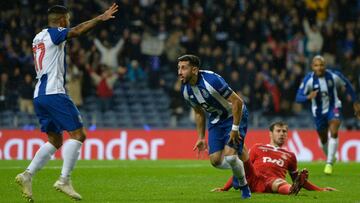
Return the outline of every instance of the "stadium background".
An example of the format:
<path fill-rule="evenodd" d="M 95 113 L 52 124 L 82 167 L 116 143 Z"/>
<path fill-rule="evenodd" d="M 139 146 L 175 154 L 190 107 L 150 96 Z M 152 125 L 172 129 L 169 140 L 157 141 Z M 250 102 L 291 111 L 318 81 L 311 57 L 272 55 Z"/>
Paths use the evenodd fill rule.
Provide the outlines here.
<path fill-rule="evenodd" d="M 270 122 L 281 119 L 287 121 L 292 130 L 287 146 L 299 153 L 312 148 L 313 158 L 299 159 L 305 161 L 323 159 L 317 140 L 309 106 L 294 103 L 296 91 L 305 73 L 310 70 L 309 61 L 315 54 L 324 54 L 328 68 L 338 69 L 348 77 L 359 97 L 360 83 L 360 1 L 332 0 L 309 0 L 301 1 L 261 0 L 247 1 L 243 0 L 205 1 L 142 0 L 138 1 L 122 0 L 117 2 L 120 9 L 113 21 L 104 23 L 86 36 L 68 41 L 67 91 L 81 111 L 85 125 L 89 131 L 90 138 L 101 139 L 105 146 L 102 152 L 100 145 L 89 145 L 90 158 L 106 157 L 106 147 L 112 138 L 118 148 L 111 152 L 116 159 L 121 159 L 121 133 L 127 132 L 129 140 L 138 139 L 132 146 L 136 154 L 132 157 L 151 159 L 151 139 L 164 139 L 157 146 L 160 151 L 173 140 L 171 146 L 179 146 L 179 150 L 190 151 L 196 138 L 194 127 L 192 115 L 181 96 L 177 79 L 176 58 L 185 53 L 195 53 L 201 57 L 203 68 L 215 71 L 224 77 L 233 89 L 243 96 L 250 111 L 248 142 L 267 142 L 266 128 Z M 1 11 L 0 20 L 0 159 L 30 159 L 45 138 L 38 130 L 38 123 L 31 104 L 35 79 L 35 73 L 31 47 L 32 39 L 47 23 L 46 10 L 51 5 L 64 3 L 71 11 L 71 24 L 76 25 L 99 14 L 113 1 L 90 1 L 80 0 L 56 1 L 6 0 L 0 2 Z M 355 120 L 349 96 L 342 94 L 344 121 L 340 135 L 339 160 L 360 160 L 359 122 Z M 194 159 L 194 153 L 185 157 L 175 154 L 171 157 L 156 157 L 164 159 L 175 158 Z M 109 80 L 111 85 L 104 85 L 101 80 Z M 307 24 L 315 29 L 306 32 Z"/>

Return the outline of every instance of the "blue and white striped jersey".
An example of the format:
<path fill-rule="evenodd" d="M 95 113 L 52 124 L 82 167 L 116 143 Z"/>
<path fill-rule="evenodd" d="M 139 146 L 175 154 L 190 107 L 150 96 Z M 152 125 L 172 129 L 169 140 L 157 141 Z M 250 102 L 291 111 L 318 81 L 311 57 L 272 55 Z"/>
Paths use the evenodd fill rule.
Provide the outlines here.
<path fill-rule="evenodd" d="M 352 101 L 356 101 L 356 95 L 354 90 L 351 84 L 348 80 L 344 75 L 337 71 L 331 70 L 326 70 L 324 77 L 319 77 L 314 74 L 314 72 L 311 72 L 306 75 L 297 92 L 296 99 L 297 102 L 303 102 L 307 101 L 307 95 L 312 91 L 318 90 L 317 96 L 311 100 L 312 106 L 312 112 L 315 117 L 319 115 L 328 113 L 330 109 L 337 108 L 341 108 L 341 101 L 338 97 L 338 93 L 337 88 L 343 85 L 346 89 L 347 94 L 351 95 Z"/>
<path fill-rule="evenodd" d="M 204 110 L 209 113 L 209 121 L 211 124 L 215 124 L 228 118 L 232 117 L 232 104 L 226 99 L 231 95 L 233 91 L 221 76 L 211 71 L 201 70 L 199 72 L 197 84 L 193 86 L 189 84 L 183 84 L 181 91 L 185 99 L 190 106 L 195 107 L 200 107 Z"/>
<path fill-rule="evenodd" d="M 40 95 L 44 95 L 66 93 L 65 88 L 66 62 L 66 57 L 65 46 L 67 34 L 69 30 L 68 28 L 44 28 L 41 32 L 37 34 L 33 40 L 32 46 L 34 58 L 34 62 L 38 81 L 35 87 L 34 98 Z"/>

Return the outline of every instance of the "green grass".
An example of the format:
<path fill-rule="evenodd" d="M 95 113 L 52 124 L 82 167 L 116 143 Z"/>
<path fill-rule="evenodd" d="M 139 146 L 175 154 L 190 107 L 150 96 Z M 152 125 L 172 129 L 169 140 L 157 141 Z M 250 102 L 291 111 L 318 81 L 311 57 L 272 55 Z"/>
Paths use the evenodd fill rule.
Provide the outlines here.
<path fill-rule="evenodd" d="M 83 197 L 82 202 L 193 202 L 240 202 L 240 192 L 233 190 L 221 193 L 210 193 L 211 189 L 223 185 L 231 174 L 230 170 L 219 170 L 211 167 L 209 161 L 185 161 L 79 161 L 72 176 L 74 186 Z M 337 188 L 338 192 L 314 192 L 302 190 L 298 196 L 289 196 L 274 194 L 253 194 L 252 199 L 245 201 L 250 202 L 360 202 L 360 164 L 352 163 L 336 163 L 333 176 L 326 176 L 322 174 L 323 163 L 300 163 L 299 168 L 307 167 L 310 172 L 310 180 L 320 186 L 329 186 Z M 33 181 L 33 195 L 36 202 L 74 202 L 65 195 L 56 191 L 51 187 L 59 176 L 62 161 L 51 161 L 48 165 L 36 175 Z M 0 161 L 0 202 L 26 202 L 21 196 L 20 189 L 14 182 L 14 177 L 28 165 L 29 161 Z"/>

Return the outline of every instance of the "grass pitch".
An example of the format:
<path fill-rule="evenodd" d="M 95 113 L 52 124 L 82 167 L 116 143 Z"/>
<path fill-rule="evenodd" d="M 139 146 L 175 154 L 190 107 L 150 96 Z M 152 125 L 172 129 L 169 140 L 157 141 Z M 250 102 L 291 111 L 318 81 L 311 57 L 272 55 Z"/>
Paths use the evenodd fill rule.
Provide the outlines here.
<path fill-rule="evenodd" d="M 232 190 L 228 192 L 216 193 L 209 192 L 213 188 L 222 186 L 231 174 L 231 170 L 221 170 L 211 167 L 209 161 L 200 160 L 192 161 L 142 161 L 79 161 L 72 175 L 73 184 L 75 188 L 83 197 L 82 202 L 193 202 L 239 202 L 243 201 L 250 202 L 360 202 L 360 164 L 354 163 L 337 163 L 334 168 L 334 174 L 328 177 L 322 173 L 324 163 L 300 163 L 299 168 L 309 168 L 310 181 L 320 186 L 329 186 L 337 188 L 338 192 L 317 192 L 302 190 L 298 196 L 288 196 L 276 194 L 254 194 L 250 200 L 241 200 L 239 191 Z M 56 191 L 52 186 L 60 174 L 62 161 L 52 161 L 33 178 L 33 196 L 36 202 L 74 202 L 70 198 Z M 21 196 L 20 188 L 14 181 L 16 174 L 21 173 L 30 161 L 0 161 L 0 202 L 26 202 Z"/>

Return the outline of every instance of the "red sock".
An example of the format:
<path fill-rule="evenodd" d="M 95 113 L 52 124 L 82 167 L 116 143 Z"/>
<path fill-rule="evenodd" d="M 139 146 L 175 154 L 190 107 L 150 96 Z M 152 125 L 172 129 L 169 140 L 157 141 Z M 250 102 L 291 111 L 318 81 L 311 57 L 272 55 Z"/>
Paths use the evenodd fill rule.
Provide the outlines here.
<path fill-rule="evenodd" d="M 287 183 L 284 183 L 280 185 L 278 189 L 278 193 L 281 194 L 288 195 L 290 192 L 291 185 Z"/>

